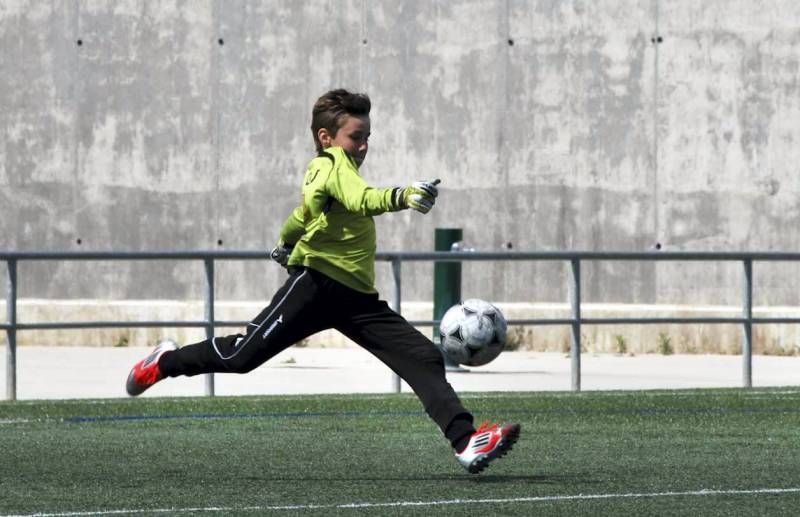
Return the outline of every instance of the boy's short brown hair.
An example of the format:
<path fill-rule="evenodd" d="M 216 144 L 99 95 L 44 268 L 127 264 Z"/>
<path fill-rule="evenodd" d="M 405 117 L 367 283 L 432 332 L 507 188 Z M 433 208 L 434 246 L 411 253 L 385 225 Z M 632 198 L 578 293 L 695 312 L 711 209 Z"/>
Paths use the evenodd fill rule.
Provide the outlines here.
<path fill-rule="evenodd" d="M 336 89 L 327 92 L 318 99 L 314 105 L 312 112 L 312 120 L 311 129 L 317 152 L 321 153 L 323 149 L 317 133 L 324 127 L 334 138 L 339 128 L 344 125 L 344 119 L 346 115 L 363 116 L 369 115 L 372 103 L 366 94 L 358 93 L 352 93 L 344 89 Z"/>

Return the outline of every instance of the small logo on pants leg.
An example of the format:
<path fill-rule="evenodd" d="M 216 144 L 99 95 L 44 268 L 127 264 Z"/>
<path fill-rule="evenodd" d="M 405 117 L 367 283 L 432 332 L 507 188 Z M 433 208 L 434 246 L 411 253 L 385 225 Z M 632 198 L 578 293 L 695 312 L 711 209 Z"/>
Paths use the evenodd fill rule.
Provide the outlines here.
<path fill-rule="evenodd" d="M 282 324 L 283 322 L 282 313 L 266 330 L 263 334 L 261 338 L 266 339 L 271 332 L 276 328 L 278 324 Z"/>

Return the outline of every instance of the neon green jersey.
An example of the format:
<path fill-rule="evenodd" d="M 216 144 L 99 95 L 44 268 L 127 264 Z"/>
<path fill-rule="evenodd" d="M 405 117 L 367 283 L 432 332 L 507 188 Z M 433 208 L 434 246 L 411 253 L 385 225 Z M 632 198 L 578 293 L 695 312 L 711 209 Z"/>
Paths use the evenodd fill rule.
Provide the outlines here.
<path fill-rule="evenodd" d="M 372 188 L 361 177 L 357 166 L 350 156 L 340 147 L 330 147 L 310 162 L 306 170 L 302 193 L 302 204 L 293 211 L 284 224 L 280 234 L 283 243 L 295 245 L 287 265 L 302 265 L 318 271 L 355 290 L 374 294 L 376 239 L 375 225 L 372 216 L 405 208 L 401 203 L 401 188 Z"/>

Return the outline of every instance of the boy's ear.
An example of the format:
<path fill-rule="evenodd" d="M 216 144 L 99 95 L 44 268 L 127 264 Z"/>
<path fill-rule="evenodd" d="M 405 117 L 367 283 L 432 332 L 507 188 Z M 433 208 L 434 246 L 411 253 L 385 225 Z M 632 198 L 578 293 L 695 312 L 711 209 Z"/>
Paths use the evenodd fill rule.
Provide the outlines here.
<path fill-rule="evenodd" d="M 320 128 L 317 134 L 319 141 L 324 149 L 325 148 L 330 147 L 333 136 L 329 132 L 326 128 Z"/>

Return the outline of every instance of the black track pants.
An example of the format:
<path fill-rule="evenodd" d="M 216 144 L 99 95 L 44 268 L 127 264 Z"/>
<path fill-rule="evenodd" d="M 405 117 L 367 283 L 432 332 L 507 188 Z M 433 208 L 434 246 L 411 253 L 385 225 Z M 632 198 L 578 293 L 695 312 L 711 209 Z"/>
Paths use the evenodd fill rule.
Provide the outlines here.
<path fill-rule="evenodd" d="M 334 328 L 373 354 L 407 382 L 421 401 L 426 411 L 451 442 L 473 431 L 471 414 L 464 408 L 446 378 L 442 355 L 431 341 L 413 327 L 375 294 L 366 294 L 351 289 L 310 268 L 294 268 L 288 280 L 277 292 L 268 306 L 249 324 L 245 333 L 215 338 L 181 348 L 175 352 L 164 354 L 158 365 L 166 376 L 193 375 L 215 372 L 245 373 L 251 371 L 293 344 L 321 330 Z"/>

